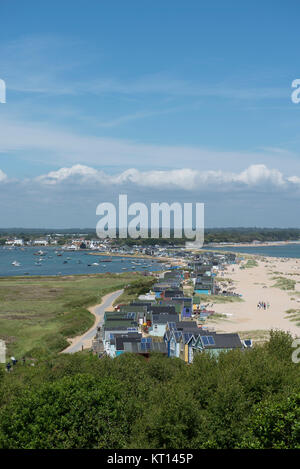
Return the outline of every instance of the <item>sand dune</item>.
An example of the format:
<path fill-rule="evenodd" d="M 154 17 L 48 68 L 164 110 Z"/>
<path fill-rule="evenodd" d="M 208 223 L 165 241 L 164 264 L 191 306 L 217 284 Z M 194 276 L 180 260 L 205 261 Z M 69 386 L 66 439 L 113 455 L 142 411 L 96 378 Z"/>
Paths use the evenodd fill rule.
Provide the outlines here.
<path fill-rule="evenodd" d="M 271 257 L 265 258 L 253 256 L 259 265 L 251 268 L 242 269 L 238 266 L 229 267 L 223 276 L 234 281 L 234 291 L 243 295 L 244 302 L 221 304 L 214 304 L 213 309 L 218 313 L 230 314 L 227 319 L 219 319 L 215 322 L 208 322 L 207 325 L 213 326 L 216 331 L 232 332 L 245 331 L 279 329 L 288 331 L 294 336 L 300 337 L 300 327 L 294 322 L 287 318 L 286 310 L 293 309 L 300 309 L 300 260 L 294 259 L 272 258 Z M 295 290 L 285 291 L 273 286 L 276 282 L 273 277 L 283 277 L 287 279 L 292 279 L 296 281 Z M 270 307 L 266 310 L 256 308 L 259 301 L 269 303 Z"/>

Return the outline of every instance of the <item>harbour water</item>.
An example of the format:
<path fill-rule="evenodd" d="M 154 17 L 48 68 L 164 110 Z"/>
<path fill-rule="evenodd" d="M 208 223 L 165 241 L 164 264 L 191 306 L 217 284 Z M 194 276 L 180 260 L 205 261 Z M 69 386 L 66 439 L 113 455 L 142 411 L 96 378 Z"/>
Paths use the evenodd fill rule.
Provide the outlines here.
<path fill-rule="evenodd" d="M 300 258 L 300 244 L 294 244 L 287 244 L 274 246 L 262 246 L 244 247 L 240 246 L 232 247 L 226 246 L 211 249 L 233 252 L 252 254 L 275 257 L 296 258 Z"/>
<path fill-rule="evenodd" d="M 148 258 L 135 258 L 111 256 L 97 256 L 89 255 L 90 251 L 65 251 L 47 247 L 37 248 L 27 247 L 23 248 L 13 247 L 15 248 L 0 247 L 0 277 L 13 276 L 35 275 L 42 276 L 65 275 L 85 274 L 108 273 L 106 272 L 116 273 L 140 271 L 157 271 L 163 269 L 163 264 Z M 40 250 L 44 253 L 41 255 L 37 254 Z"/>

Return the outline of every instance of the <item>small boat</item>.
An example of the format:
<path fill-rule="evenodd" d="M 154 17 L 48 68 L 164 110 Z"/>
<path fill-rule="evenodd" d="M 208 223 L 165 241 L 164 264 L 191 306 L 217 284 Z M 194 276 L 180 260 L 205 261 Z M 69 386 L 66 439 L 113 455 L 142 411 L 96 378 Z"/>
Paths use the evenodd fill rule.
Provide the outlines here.
<path fill-rule="evenodd" d="M 33 254 L 37 256 L 42 256 L 46 254 L 44 251 L 40 250 L 36 252 Z"/>
<path fill-rule="evenodd" d="M 96 262 L 91 265 L 95 266 L 98 266 L 100 264 Z"/>
<path fill-rule="evenodd" d="M 68 263 L 65 259 L 65 261 L 63 261 L 63 264 L 67 264 Z"/>
<path fill-rule="evenodd" d="M 18 267 L 22 265 L 17 261 L 13 261 L 12 264 L 13 266 Z"/>

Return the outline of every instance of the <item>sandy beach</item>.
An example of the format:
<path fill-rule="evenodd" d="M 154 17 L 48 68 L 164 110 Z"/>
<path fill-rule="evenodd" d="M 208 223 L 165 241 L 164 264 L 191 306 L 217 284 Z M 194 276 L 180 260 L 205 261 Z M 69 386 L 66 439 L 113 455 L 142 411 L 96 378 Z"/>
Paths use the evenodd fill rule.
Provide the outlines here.
<path fill-rule="evenodd" d="M 293 315 L 286 312 L 291 309 L 300 311 L 300 259 L 274 258 L 270 257 L 252 256 L 250 257 L 256 261 L 258 265 L 250 268 L 241 269 L 241 265 L 245 264 L 246 260 L 240 265 L 229 266 L 224 273 L 224 279 L 231 279 L 233 282 L 233 291 L 242 295 L 243 302 L 237 302 L 222 304 L 213 304 L 212 308 L 216 313 L 227 314 L 227 319 L 220 318 L 207 321 L 207 325 L 215 328 L 216 331 L 223 332 L 244 332 L 249 331 L 249 337 L 251 337 L 251 331 L 268 331 L 272 329 L 279 329 L 290 332 L 294 336 L 300 337 L 300 327 L 296 325 L 300 323 L 300 319 L 292 321 Z M 275 285 L 279 277 L 288 280 L 295 280 L 294 289 L 288 290 L 281 289 Z M 266 310 L 257 306 L 260 301 L 270 305 Z"/>
<path fill-rule="evenodd" d="M 280 246 L 284 246 L 289 245 L 300 244 L 300 242 L 297 238 L 296 240 L 278 241 L 266 241 L 262 242 L 240 243 L 228 243 L 230 242 L 222 243 L 223 242 L 217 243 L 211 243 L 210 242 L 209 247 L 220 247 L 224 248 L 229 247 L 233 247 L 237 248 L 242 247 L 261 247 Z"/>

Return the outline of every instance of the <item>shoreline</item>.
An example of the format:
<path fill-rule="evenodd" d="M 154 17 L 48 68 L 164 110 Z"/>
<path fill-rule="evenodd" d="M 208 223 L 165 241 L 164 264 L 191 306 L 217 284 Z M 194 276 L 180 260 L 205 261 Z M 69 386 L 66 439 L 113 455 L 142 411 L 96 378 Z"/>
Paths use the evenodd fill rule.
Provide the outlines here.
<path fill-rule="evenodd" d="M 268 333 L 272 329 L 279 329 L 290 333 L 294 337 L 300 337 L 300 258 L 279 258 L 267 256 L 249 254 L 247 259 L 238 265 L 228 265 L 224 273 L 223 288 L 227 288 L 225 279 L 230 279 L 234 291 L 242 295 L 243 302 L 231 303 L 211 303 L 208 296 L 207 302 L 214 311 L 222 317 L 211 317 L 204 325 L 213 328 L 218 332 L 235 332 L 248 333 L 251 338 L 251 331 Z M 240 269 L 246 263 L 249 258 L 254 259 L 258 265 Z M 257 307 L 259 302 L 266 303 L 266 309 Z"/>
<path fill-rule="evenodd" d="M 300 240 L 288 240 L 286 241 L 267 241 L 256 243 L 217 243 L 211 244 L 207 247 L 216 247 L 214 248 L 223 247 L 251 247 L 255 248 L 260 247 L 271 247 L 291 245 L 296 245 L 300 244 Z"/>
<path fill-rule="evenodd" d="M 119 257 L 130 258 L 137 259 L 135 258 L 144 259 L 150 259 L 157 260 L 161 262 L 165 262 L 166 260 L 170 260 L 170 258 L 166 257 L 158 257 L 153 255 L 141 254 L 138 253 L 134 254 L 125 254 L 117 252 L 108 253 L 104 252 L 89 252 L 88 255 L 100 256 L 111 257 Z"/>
<path fill-rule="evenodd" d="M 130 254 L 114 253 L 94 252 L 90 252 L 89 255 L 97 256 L 114 257 L 122 257 L 136 259 L 149 259 L 154 260 L 158 263 L 167 263 L 176 265 L 180 265 L 185 262 L 181 259 L 177 259 L 168 257 L 160 257 L 151 255 L 141 254 Z"/>

